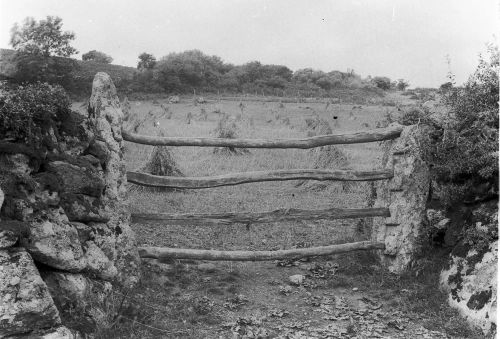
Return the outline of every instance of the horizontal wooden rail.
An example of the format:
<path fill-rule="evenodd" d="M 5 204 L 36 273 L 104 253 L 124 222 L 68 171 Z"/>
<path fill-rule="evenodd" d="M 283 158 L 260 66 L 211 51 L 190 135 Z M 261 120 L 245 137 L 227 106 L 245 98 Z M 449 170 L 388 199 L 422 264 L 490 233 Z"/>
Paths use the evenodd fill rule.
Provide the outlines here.
<path fill-rule="evenodd" d="M 285 221 L 333 219 L 362 218 L 367 217 L 390 217 L 390 213 L 388 208 L 372 208 L 350 209 L 335 208 L 316 210 L 310 210 L 290 208 L 291 209 L 279 209 L 271 211 L 261 212 L 221 213 L 216 213 L 212 214 L 206 213 L 189 214 L 173 213 L 168 213 L 152 214 L 142 213 L 132 214 L 132 219 L 134 222 L 143 221 L 166 221 L 170 223 L 190 224 L 195 223 L 199 224 L 208 223 L 224 224 L 227 225 L 237 223 L 251 224 L 256 223 L 265 223 Z"/>
<path fill-rule="evenodd" d="M 122 130 L 123 139 L 127 141 L 141 144 L 159 146 L 188 146 L 211 147 L 255 148 L 291 148 L 306 149 L 329 145 L 363 143 L 394 139 L 400 136 L 403 126 L 391 126 L 393 127 L 383 128 L 347 134 L 339 134 L 325 135 L 299 139 L 235 139 L 213 138 L 164 137 L 158 137 L 135 134 Z"/>
<path fill-rule="evenodd" d="M 290 170 L 282 170 L 262 171 L 246 172 L 229 174 L 209 177 L 182 177 L 158 176 L 145 173 L 128 171 L 127 174 L 127 180 L 132 183 L 144 186 L 163 187 L 186 189 L 195 189 L 235 185 L 254 182 L 277 181 L 298 180 L 302 179 L 311 180 L 358 181 L 369 181 L 389 179 L 393 177 L 393 170 L 387 170 L 360 171 L 338 170 L 299 169 L 294 169 Z"/>
<path fill-rule="evenodd" d="M 291 259 L 336 254 L 362 250 L 385 249 L 384 243 L 380 242 L 363 241 L 358 242 L 335 245 L 284 250 L 268 251 L 230 251 L 208 250 L 184 249 L 157 247 L 139 247 L 139 254 L 142 258 L 171 259 L 191 259 L 202 260 L 225 261 L 261 261 Z"/>

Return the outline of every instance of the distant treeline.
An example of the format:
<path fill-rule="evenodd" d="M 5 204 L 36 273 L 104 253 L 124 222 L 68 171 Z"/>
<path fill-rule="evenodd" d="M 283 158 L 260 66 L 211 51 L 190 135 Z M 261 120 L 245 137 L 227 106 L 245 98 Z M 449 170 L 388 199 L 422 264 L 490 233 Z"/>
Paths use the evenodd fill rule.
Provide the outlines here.
<path fill-rule="evenodd" d="M 335 71 L 325 72 L 308 68 L 293 71 L 284 65 L 265 65 L 255 60 L 239 66 L 223 62 L 220 57 L 207 55 L 196 49 L 179 53 L 172 53 L 145 67 L 139 69 L 91 61 L 79 61 L 74 59 L 57 57 L 46 57 L 17 53 L 11 50 L 0 50 L 0 73 L 3 78 L 17 83 L 39 81 L 61 84 L 73 97 L 89 97 L 93 78 L 98 71 L 107 72 L 112 78 L 119 92 L 125 95 L 132 95 L 133 93 L 154 94 L 166 93 L 170 94 L 205 93 L 249 94 L 302 97 L 322 97 L 335 96 L 336 92 L 348 90 L 359 90 L 380 96 L 383 90 L 392 88 L 396 85 L 387 77 L 362 78 L 352 70 L 347 72 Z"/>

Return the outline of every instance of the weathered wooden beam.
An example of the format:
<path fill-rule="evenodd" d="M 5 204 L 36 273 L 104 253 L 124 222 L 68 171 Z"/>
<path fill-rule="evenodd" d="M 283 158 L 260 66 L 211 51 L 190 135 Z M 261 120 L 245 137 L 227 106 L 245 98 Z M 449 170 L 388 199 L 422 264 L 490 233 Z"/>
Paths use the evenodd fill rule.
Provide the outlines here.
<path fill-rule="evenodd" d="M 122 130 L 123 139 L 127 141 L 141 144 L 159 146 L 188 146 L 211 147 L 255 148 L 291 148 L 306 149 L 329 145 L 362 143 L 380 141 L 394 139 L 400 136 L 403 126 L 391 126 L 391 127 L 376 129 L 372 130 L 346 134 L 339 134 L 325 135 L 299 139 L 235 139 L 213 138 L 164 137 L 151 136 L 135 134 Z"/>
<path fill-rule="evenodd" d="M 132 183 L 144 186 L 177 188 L 182 189 L 195 189 L 235 185 L 254 182 L 277 181 L 299 180 L 301 179 L 325 181 L 323 180 L 344 181 L 369 181 L 389 179 L 393 177 L 393 170 L 387 170 L 360 171 L 338 170 L 299 169 L 293 169 L 289 170 L 282 170 L 260 171 L 236 173 L 209 177 L 184 177 L 158 176 L 145 173 L 131 171 L 127 172 L 127 180 Z"/>
<path fill-rule="evenodd" d="M 277 260 L 301 258 L 315 256 L 319 256 L 343 253 L 354 251 L 362 250 L 385 249 L 385 244 L 381 242 L 362 241 L 360 242 L 348 243 L 344 244 L 284 250 L 268 251 L 228 251 L 210 250 L 184 249 L 160 247 L 138 247 L 139 254 L 142 258 L 171 259 L 190 259 L 201 260 L 224 261 L 260 261 Z"/>
<path fill-rule="evenodd" d="M 371 208 L 349 209 L 335 208 L 316 210 L 310 210 L 290 208 L 291 209 L 279 209 L 271 211 L 259 212 L 223 213 L 212 213 L 214 214 L 204 213 L 191 214 L 183 213 L 161 213 L 157 214 L 141 213 L 132 214 L 132 219 L 134 222 L 143 221 L 166 221 L 170 223 L 190 224 L 194 223 L 199 224 L 222 224 L 227 225 L 237 223 L 251 224 L 258 223 L 265 223 L 285 221 L 333 219 L 363 218 L 368 217 L 390 217 L 389 209 L 385 208 Z"/>

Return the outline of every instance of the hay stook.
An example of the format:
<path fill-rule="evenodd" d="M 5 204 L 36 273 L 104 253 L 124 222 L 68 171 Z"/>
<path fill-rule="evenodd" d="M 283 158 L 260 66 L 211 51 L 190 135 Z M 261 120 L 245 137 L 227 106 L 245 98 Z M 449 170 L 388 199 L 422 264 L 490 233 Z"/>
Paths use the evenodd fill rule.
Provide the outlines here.
<path fill-rule="evenodd" d="M 348 156 L 340 147 L 332 145 L 315 148 L 311 150 L 313 161 L 313 169 L 350 169 Z M 316 117 L 312 119 L 306 119 L 306 124 L 309 129 L 306 136 L 311 137 L 321 135 L 327 135 L 332 134 L 332 129 L 328 121 L 320 118 L 316 115 Z M 303 180 L 296 185 L 297 188 L 301 186 L 311 190 L 322 190 L 331 185 L 341 185 L 343 191 L 350 191 L 355 183 L 347 181 L 340 183 L 319 182 L 315 181 Z"/>
<path fill-rule="evenodd" d="M 151 152 L 145 165 L 138 170 L 142 172 L 160 176 L 171 176 L 184 177 L 184 174 L 178 165 L 168 146 L 154 146 L 152 152 Z M 158 192 L 173 191 L 180 190 L 166 187 L 153 187 L 134 185 L 133 189 L 137 191 L 149 191 Z M 164 137 L 165 133 L 160 130 L 158 136 Z"/>
<path fill-rule="evenodd" d="M 229 139 L 236 139 L 237 135 L 238 127 L 235 118 L 228 115 L 224 114 L 217 124 L 217 126 L 213 132 L 218 138 Z M 243 155 L 251 153 L 247 148 L 225 147 L 216 147 L 213 151 L 214 154 L 225 155 Z"/>

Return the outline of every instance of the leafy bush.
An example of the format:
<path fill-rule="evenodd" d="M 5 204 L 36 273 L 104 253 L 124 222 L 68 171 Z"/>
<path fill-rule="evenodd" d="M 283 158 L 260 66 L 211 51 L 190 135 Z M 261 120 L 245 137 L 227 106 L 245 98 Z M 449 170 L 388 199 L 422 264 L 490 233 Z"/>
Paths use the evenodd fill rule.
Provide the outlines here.
<path fill-rule="evenodd" d="M 383 90 L 389 90 L 391 87 L 391 80 L 389 79 L 390 78 L 377 76 L 373 78 L 372 81 L 375 85 L 377 87 Z"/>
<path fill-rule="evenodd" d="M 82 60 L 85 61 L 93 61 L 101 63 L 105 63 L 109 64 L 113 61 L 112 57 L 102 52 L 96 50 L 92 50 L 82 55 Z"/>
<path fill-rule="evenodd" d="M 403 114 L 401 116 L 398 120 L 399 123 L 403 125 L 412 125 L 422 123 L 430 123 L 429 119 L 428 114 L 426 111 L 415 106 L 413 106 L 409 108 L 404 110 Z"/>
<path fill-rule="evenodd" d="M 23 86 L 19 86 L 9 89 L 4 86 L 0 88 L 0 140 L 7 140 L 19 141 L 34 145 L 39 145 L 48 133 L 50 127 L 54 126 L 55 122 L 70 113 L 70 108 L 71 102 L 63 88 L 57 85 L 53 86 L 46 83 L 34 83 Z"/>
<path fill-rule="evenodd" d="M 410 86 L 409 82 L 403 79 L 398 79 L 396 84 L 396 88 L 400 91 L 405 91 L 406 88 Z"/>
<path fill-rule="evenodd" d="M 463 87 L 441 86 L 442 101 L 448 107 L 449 113 L 436 118 L 431 118 L 429 113 L 424 109 L 412 109 L 405 112 L 400 120 L 402 124 L 428 123 L 435 128 L 436 132 L 433 136 L 434 141 L 424 147 L 424 155 L 433 168 L 434 179 L 441 188 L 440 195 L 445 204 L 450 205 L 454 202 L 461 200 L 470 200 L 498 194 L 498 130 L 499 126 L 498 115 L 499 85 L 498 81 L 499 63 L 499 55 L 498 46 L 488 45 L 489 61 L 480 56 L 479 64 L 476 70 L 470 77 Z"/>
<path fill-rule="evenodd" d="M 157 62 L 155 57 L 151 54 L 147 53 L 143 52 L 145 53 L 142 53 L 138 56 L 139 60 L 137 67 L 137 69 L 142 70 L 149 69 L 153 69 Z"/>
<path fill-rule="evenodd" d="M 498 73 L 500 69 L 498 47 L 490 45 L 488 49 L 490 61 L 480 57 L 479 65 L 474 73 L 465 84 L 464 88 L 453 88 L 443 96 L 444 103 L 450 107 L 451 115 L 443 129 L 443 135 L 437 147 L 435 157 L 436 171 L 441 179 L 453 181 L 465 181 L 473 179 L 477 181 L 488 181 L 492 183 L 498 182 L 498 131 L 499 125 L 498 118 L 499 84 Z"/>

